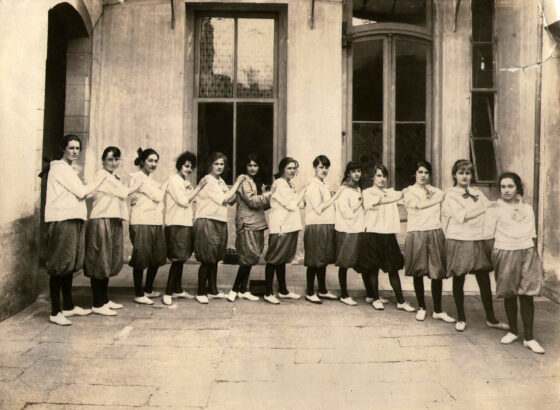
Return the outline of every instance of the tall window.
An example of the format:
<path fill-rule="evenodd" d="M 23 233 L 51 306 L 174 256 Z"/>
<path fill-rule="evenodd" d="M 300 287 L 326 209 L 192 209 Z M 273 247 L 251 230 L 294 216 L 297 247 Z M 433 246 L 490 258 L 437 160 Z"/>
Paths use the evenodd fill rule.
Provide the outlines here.
<path fill-rule="evenodd" d="M 348 157 L 361 162 L 365 186 L 371 185 L 371 171 L 374 162 L 382 162 L 390 169 L 390 183 L 400 190 L 410 184 L 415 162 L 420 159 L 430 159 L 431 153 L 431 2 L 424 0 L 414 0 L 406 2 L 366 2 L 355 0 L 349 4 L 347 23 L 350 27 L 347 36 L 351 43 L 348 53 L 348 121 L 349 126 Z"/>
<path fill-rule="evenodd" d="M 475 172 L 475 180 L 479 183 L 490 183 L 496 181 L 500 166 L 497 145 L 497 136 L 494 124 L 495 114 L 495 98 L 496 94 L 495 79 L 495 41 L 493 33 L 494 19 L 494 0 L 472 0 L 472 77 L 471 100 L 471 129 L 470 150 Z"/>
<path fill-rule="evenodd" d="M 274 162 L 275 141 L 277 137 L 278 105 L 279 101 L 278 84 L 278 20 L 275 14 L 244 15 L 240 14 L 198 14 L 196 20 L 195 86 L 193 107 L 197 134 L 197 150 L 201 166 L 198 170 L 199 178 L 206 172 L 205 165 L 211 152 L 218 151 L 224 152 L 230 160 L 228 168 L 224 173 L 224 178 L 227 183 L 232 183 L 236 176 L 246 172 L 245 165 L 247 154 L 256 153 L 261 162 L 261 176 L 267 181 L 271 179 Z"/>

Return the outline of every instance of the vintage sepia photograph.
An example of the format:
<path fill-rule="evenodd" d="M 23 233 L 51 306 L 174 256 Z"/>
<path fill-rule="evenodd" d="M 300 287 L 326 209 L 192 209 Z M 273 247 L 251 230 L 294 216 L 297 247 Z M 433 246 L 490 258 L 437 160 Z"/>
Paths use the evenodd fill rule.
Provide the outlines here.
<path fill-rule="evenodd" d="M 0 410 L 252 409 L 259 410 L 411 409 L 554 410 L 560 408 L 560 49 L 560 0 L 0 0 Z"/>

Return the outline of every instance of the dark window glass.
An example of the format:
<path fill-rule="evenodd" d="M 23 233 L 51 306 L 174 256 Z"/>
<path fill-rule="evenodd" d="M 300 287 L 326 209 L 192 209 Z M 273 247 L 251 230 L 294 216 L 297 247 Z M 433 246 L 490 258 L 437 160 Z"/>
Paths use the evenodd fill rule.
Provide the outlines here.
<path fill-rule="evenodd" d="M 415 172 L 415 165 L 418 160 L 425 159 L 426 143 L 426 127 L 424 123 L 419 124 L 396 124 L 395 129 L 396 136 L 395 141 L 395 189 L 400 190 L 413 183 L 412 177 Z"/>
<path fill-rule="evenodd" d="M 383 127 L 382 123 L 354 123 L 352 133 L 352 159 L 361 163 L 362 169 L 362 187 L 365 188 L 372 186 L 372 169 L 374 164 L 378 162 L 381 163 L 383 158 Z"/>
<path fill-rule="evenodd" d="M 493 83 L 494 68 L 493 59 L 493 44 L 473 44 L 473 65 L 472 80 L 473 88 L 493 88 Z"/>
<path fill-rule="evenodd" d="M 383 121 L 383 40 L 374 40 L 368 41 L 357 42 L 353 44 L 353 84 L 352 88 L 353 96 L 353 108 L 352 115 L 354 121 Z"/>
<path fill-rule="evenodd" d="M 237 106 L 237 121 L 236 125 L 237 133 L 236 156 L 236 174 L 246 174 L 246 168 L 248 155 L 252 153 L 256 155 L 259 160 L 260 169 L 255 182 L 263 183 L 270 185 L 272 180 L 273 148 L 273 120 L 274 122 L 273 104 L 265 103 L 261 104 L 257 103 L 239 103 Z"/>
<path fill-rule="evenodd" d="M 479 182 L 485 182 L 496 181 L 498 173 L 496 163 L 496 154 L 493 139 L 471 139 L 471 158 L 475 166 L 475 179 Z"/>
<path fill-rule="evenodd" d="M 412 41 L 398 40 L 396 44 L 396 76 L 395 87 L 396 121 L 425 121 L 426 117 L 426 69 L 427 45 Z"/>
<path fill-rule="evenodd" d="M 231 162 L 233 158 L 233 103 L 198 103 L 198 161 L 199 165 L 197 168 L 198 179 L 205 175 L 208 171 L 210 153 L 217 151 L 223 152 L 228 158 L 228 163 L 222 177 L 226 183 L 231 184 L 232 182 Z"/>
<path fill-rule="evenodd" d="M 352 25 L 357 26 L 369 24 L 384 23 L 404 23 L 422 26 L 426 26 L 426 0 L 352 0 L 353 8 L 353 14 Z"/>
<path fill-rule="evenodd" d="M 493 26 L 494 4 L 494 0 L 471 0 L 472 20 L 472 38 L 474 42 L 490 42 L 493 38 Z"/>
<path fill-rule="evenodd" d="M 494 94 L 490 92 L 485 93 L 472 93 L 472 119 L 471 130 L 474 138 L 491 138 L 493 135 L 494 100 Z"/>

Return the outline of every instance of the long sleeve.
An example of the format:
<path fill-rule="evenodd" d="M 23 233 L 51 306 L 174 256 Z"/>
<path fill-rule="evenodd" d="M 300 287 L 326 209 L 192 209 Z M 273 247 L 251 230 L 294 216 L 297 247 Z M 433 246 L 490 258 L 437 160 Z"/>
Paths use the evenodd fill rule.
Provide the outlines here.
<path fill-rule="evenodd" d="M 382 196 L 377 194 L 370 189 L 368 189 L 363 191 L 363 202 L 365 210 L 369 209 L 373 206 L 379 204 L 382 198 Z"/>
<path fill-rule="evenodd" d="M 343 193 L 337 202 L 336 206 L 337 206 L 340 213 L 344 219 L 353 219 L 354 215 L 354 213 L 351 207 L 350 200 L 349 196 L 347 194 Z"/>
<path fill-rule="evenodd" d="M 242 183 L 238 192 L 242 199 L 250 208 L 254 209 L 265 208 L 269 203 L 269 199 L 262 195 L 257 195 L 257 193 L 250 182 L 246 180 Z"/>
<path fill-rule="evenodd" d="M 113 177 L 107 177 L 105 180 L 97 190 L 97 191 L 105 193 L 122 199 L 126 199 L 128 195 L 128 188 L 114 181 Z"/>
<path fill-rule="evenodd" d="M 165 193 L 164 190 L 157 188 L 154 183 L 150 183 L 148 181 L 144 182 L 139 189 L 139 193 L 140 192 L 144 194 L 153 201 L 158 203 L 162 201 L 164 193 Z"/>
<path fill-rule="evenodd" d="M 86 196 L 86 186 L 82 183 L 77 174 L 74 173 L 74 172 L 69 165 L 67 169 L 61 168 L 57 170 L 55 177 L 56 181 L 62 186 L 78 198 L 81 199 Z"/>
<path fill-rule="evenodd" d="M 191 188 L 190 183 L 187 189 L 184 184 L 189 183 L 179 178 L 170 177 L 167 187 L 167 191 L 171 196 L 174 202 L 180 206 L 185 208 L 190 206 L 188 199 L 188 193 Z"/>
<path fill-rule="evenodd" d="M 279 179 L 274 182 L 273 187 L 274 189 L 274 184 L 276 184 L 276 188 L 271 198 L 280 204 L 281 206 L 290 211 L 294 211 L 297 210 L 297 204 L 295 204 L 294 195 L 293 191 L 287 182 L 281 179 Z"/>

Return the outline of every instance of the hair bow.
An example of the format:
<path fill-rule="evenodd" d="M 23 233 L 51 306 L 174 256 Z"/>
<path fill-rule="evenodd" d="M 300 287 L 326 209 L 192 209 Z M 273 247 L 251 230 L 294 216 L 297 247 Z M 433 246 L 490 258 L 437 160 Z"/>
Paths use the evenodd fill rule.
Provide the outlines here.
<path fill-rule="evenodd" d="M 465 188 L 465 193 L 462 194 L 462 197 L 466 199 L 470 198 L 469 197 L 473 199 L 474 202 L 477 202 L 479 198 L 479 195 L 475 195 L 469 192 L 468 188 Z"/>

